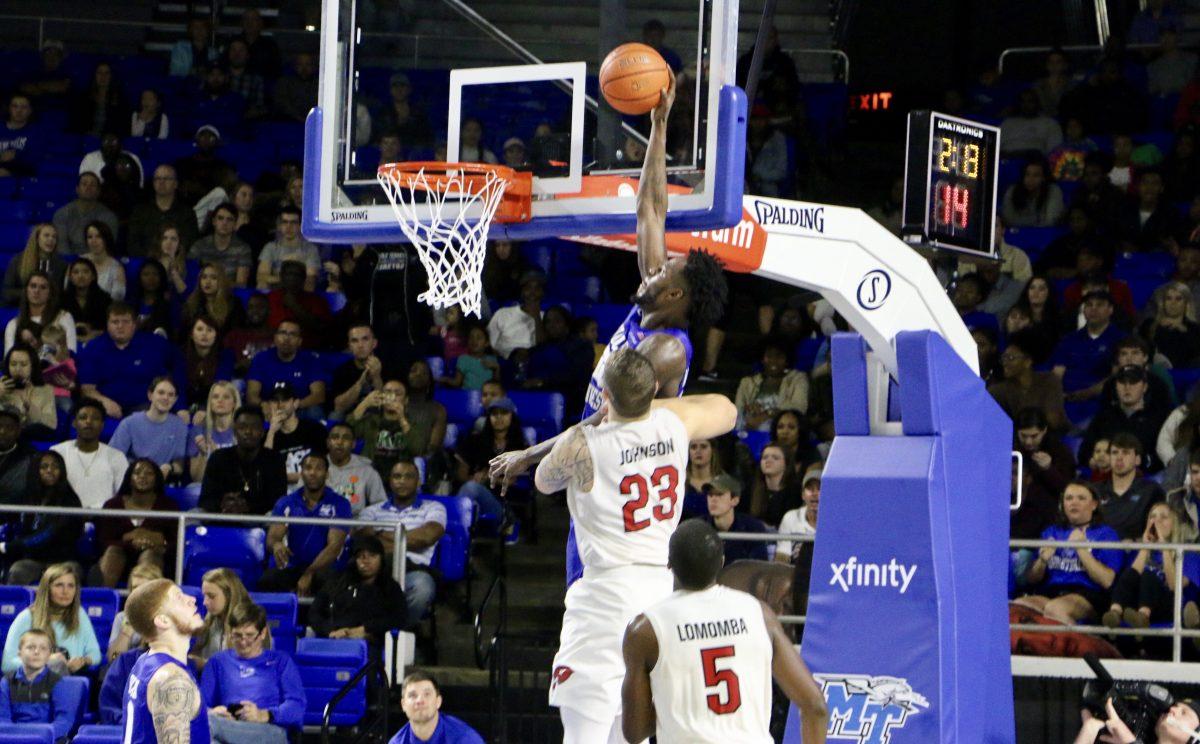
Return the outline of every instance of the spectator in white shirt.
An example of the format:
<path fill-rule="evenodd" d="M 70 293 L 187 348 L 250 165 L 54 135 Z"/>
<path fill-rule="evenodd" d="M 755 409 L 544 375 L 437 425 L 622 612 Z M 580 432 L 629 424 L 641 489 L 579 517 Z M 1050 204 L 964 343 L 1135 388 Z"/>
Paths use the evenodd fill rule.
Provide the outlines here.
<path fill-rule="evenodd" d="M 541 304 L 544 294 L 545 276 L 539 271 L 528 271 L 521 277 L 520 304 L 499 309 L 493 315 L 487 327 L 489 339 L 494 350 L 504 358 L 508 358 L 515 349 L 530 349 L 544 339 Z"/>
<path fill-rule="evenodd" d="M 812 469 L 805 476 L 802 491 L 803 506 L 786 512 L 782 518 L 779 527 L 780 534 L 795 534 L 815 536 L 821 484 L 821 469 Z M 776 545 L 775 560 L 784 563 L 792 563 L 794 559 L 794 550 L 798 550 L 802 543 L 789 540 L 779 540 Z"/>
<path fill-rule="evenodd" d="M 73 421 L 78 438 L 54 445 L 51 449 L 62 456 L 66 465 L 68 481 L 84 507 L 99 509 L 106 502 L 115 496 L 123 480 L 128 464 L 125 456 L 119 451 L 99 441 L 106 415 L 103 406 L 96 400 L 85 398 L 78 403 Z"/>

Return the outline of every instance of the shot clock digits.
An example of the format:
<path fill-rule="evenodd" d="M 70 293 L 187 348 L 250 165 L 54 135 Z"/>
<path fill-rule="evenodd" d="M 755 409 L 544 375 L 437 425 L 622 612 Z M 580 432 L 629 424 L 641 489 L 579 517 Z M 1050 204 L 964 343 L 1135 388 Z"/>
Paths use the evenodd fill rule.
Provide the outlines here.
<path fill-rule="evenodd" d="M 912 112 L 909 118 L 908 159 L 906 165 L 903 235 L 907 241 L 979 254 L 992 255 L 999 131 L 995 128 L 975 122 L 932 112 Z"/>

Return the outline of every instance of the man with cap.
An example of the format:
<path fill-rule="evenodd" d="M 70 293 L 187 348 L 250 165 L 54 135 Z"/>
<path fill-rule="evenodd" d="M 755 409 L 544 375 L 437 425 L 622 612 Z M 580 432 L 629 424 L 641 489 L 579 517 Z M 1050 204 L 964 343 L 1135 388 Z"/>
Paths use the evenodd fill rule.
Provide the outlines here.
<path fill-rule="evenodd" d="M 367 641 L 370 658 L 382 659 L 385 636 L 391 631 L 404 629 L 408 625 L 404 592 L 393 577 L 391 563 L 386 561 L 386 552 L 380 540 L 372 534 L 356 535 L 352 542 L 352 561 L 346 568 L 328 581 L 317 594 L 309 611 L 308 624 L 318 637 L 360 639 Z"/>
<path fill-rule="evenodd" d="M 266 542 L 274 567 L 264 573 L 259 583 L 259 591 L 295 591 L 300 596 L 312 596 L 315 590 L 341 555 L 348 531 L 346 526 L 322 526 L 307 524 L 272 524 L 268 530 Z M 304 456 L 301 465 L 301 487 L 279 499 L 271 512 L 273 516 L 288 517 L 350 519 L 352 515 L 349 502 L 326 485 L 328 474 L 328 460 L 325 454 L 311 452 Z"/>
<path fill-rule="evenodd" d="M 495 311 L 487 326 L 488 334 L 492 346 L 498 354 L 507 359 L 515 349 L 531 349 L 545 337 L 542 321 L 542 305 L 546 276 L 540 270 L 531 270 L 522 275 L 520 282 L 520 301 L 518 305 L 501 308 Z"/>
<path fill-rule="evenodd" d="M 737 511 L 742 491 L 742 484 L 737 478 L 723 472 L 701 488 L 707 498 L 709 516 L 705 520 L 719 532 L 765 533 L 768 531 L 764 523 L 753 517 Z M 724 548 L 726 566 L 738 560 L 768 560 L 767 542 L 758 541 L 726 540 Z"/>
<path fill-rule="evenodd" d="M 525 143 L 518 137 L 511 137 L 503 143 L 503 159 L 506 166 L 518 170 L 528 169 Z"/>
<path fill-rule="evenodd" d="M 42 43 L 40 68 L 19 85 L 20 92 L 28 97 L 42 110 L 52 109 L 67 110 L 70 99 L 72 83 L 71 78 L 62 64 L 66 55 L 63 41 L 56 39 L 47 39 Z"/>
<path fill-rule="evenodd" d="M 1086 401 L 1095 399 L 1100 395 L 1109 372 L 1109 364 L 1116 344 L 1126 333 L 1111 323 L 1115 307 L 1111 295 L 1104 291 L 1094 291 L 1084 295 L 1082 303 L 1085 326 L 1061 339 L 1051 357 L 1052 371 L 1062 379 L 1065 398 L 1069 401 Z"/>
<path fill-rule="evenodd" d="M 1131 364 L 1120 367 L 1114 375 L 1116 401 L 1105 404 L 1089 424 L 1079 450 L 1079 457 L 1090 456 L 1096 442 L 1101 439 L 1109 439 L 1118 432 L 1128 432 L 1136 436 L 1145 455 L 1144 468 L 1147 473 L 1157 472 L 1165 466 L 1155 453 L 1158 434 L 1169 413 L 1169 408 L 1148 404 L 1147 395 L 1149 381 L 1147 369 L 1140 365 Z"/>
<path fill-rule="evenodd" d="M 795 534 L 815 536 L 816 532 L 822 469 L 815 467 L 808 470 L 804 476 L 802 490 L 803 506 L 787 511 L 780 521 L 779 534 Z M 793 551 L 801 545 L 790 540 L 779 540 L 777 544 L 775 560 L 784 563 L 791 563 L 793 559 Z"/>
<path fill-rule="evenodd" d="M 27 472 L 30 460 L 36 451 L 28 444 L 19 440 L 23 418 L 20 410 L 10 403 L 0 403 L 0 503 L 19 503 L 24 495 Z"/>
<path fill-rule="evenodd" d="M 216 151 L 221 143 L 222 135 L 218 128 L 211 124 L 204 124 L 198 128 L 194 136 L 195 152 L 176 161 L 174 165 L 180 182 L 179 186 L 181 199 L 189 205 L 194 205 L 200 198 L 222 183 L 231 171 L 231 166 L 217 155 Z"/>
<path fill-rule="evenodd" d="M 480 515 L 499 523 L 503 516 L 504 506 L 488 483 L 489 462 L 497 450 L 496 439 L 502 439 L 506 442 L 522 442 L 523 438 L 517 417 L 517 408 L 513 401 L 506 396 L 491 400 L 485 407 L 485 425 L 460 441 L 455 457 L 466 465 L 467 477 L 457 494 L 470 497 L 478 506 Z M 529 491 L 514 485 L 509 488 L 507 497 L 520 503 L 529 497 Z"/>
<path fill-rule="evenodd" d="M 289 487 L 301 481 L 301 462 L 311 452 L 325 450 L 326 430 L 318 421 L 309 418 L 302 419 L 297 416 L 298 395 L 294 386 L 285 379 L 274 383 L 269 399 L 264 400 L 264 412 L 269 420 L 264 446 L 280 454 L 284 459 Z"/>

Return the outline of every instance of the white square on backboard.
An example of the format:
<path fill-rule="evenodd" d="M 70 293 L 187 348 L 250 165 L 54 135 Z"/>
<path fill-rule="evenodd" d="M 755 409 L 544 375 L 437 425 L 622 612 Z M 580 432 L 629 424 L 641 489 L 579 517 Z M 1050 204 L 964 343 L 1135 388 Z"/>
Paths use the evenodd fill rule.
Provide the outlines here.
<path fill-rule="evenodd" d="M 462 88 L 467 85 L 506 84 L 554 80 L 570 80 L 572 89 L 570 147 L 570 158 L 567 176 L 533 179 L 533 195 L 544 194 L 577 193 L 582 190 L 584 112 L 586 97 L 586 62 L 580 62 L 456 69 L 450 73 L 447 143 L 447 162 L 457 162 L 459 158 L 461 119 Z"/>

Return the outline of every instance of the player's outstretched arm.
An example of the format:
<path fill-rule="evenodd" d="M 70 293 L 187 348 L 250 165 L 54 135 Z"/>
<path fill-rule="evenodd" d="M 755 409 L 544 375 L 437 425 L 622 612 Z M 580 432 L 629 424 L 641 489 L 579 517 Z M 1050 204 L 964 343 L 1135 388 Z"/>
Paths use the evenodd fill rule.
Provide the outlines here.
<path fill-rule="evenodd" d="M 768 633 L 771 637 L 773 650 L 772 673 L 776 682 L 790 700 L 798 706 L 801 717 L 801 740 L 803 744 L 824 744 L 828 727 L 828 712 L 823 693 L 805 664 L 773 611 L 760 600 Z"/>
<path fill-rule="evenodd" d="M 190 744 L 191 722 L 199 714 L 200 702 L 199 690 L 187 671 L 169 664 L 163 667 L 153 675 L 147 687 L 147 703 L 157 739 L 160 744 Z"/>
<path fill-rule="evenodd" d="M 623 641 L 623 653 L 626 671 L 622 687 L 622 731 L 626 741 L 637 742 L 644 741 L 654 734 L 656 721 L 649 673 L 657 662 L 659 650 L 656 636 L 650 623 L 643 614 L 639 614 L 627 627 Z"/>
<path fill-rule="evenodd" d="M 660 102 L 651 112 L 652 126 L 639 183 L 636 208 L 637 218 L 637 250 L 639 269 L 643 279 L 660 271 L 667 259 L 665 240 L 665 221 L 668 202 L 665 143 L 667 118 L 675 96 L 675 77 L 668 69 L 670 76 L 668 87 L 662 91 Z"/>
<path fill-rule="evenodd" d="M 550 452 L 539 464 L 535 474 L 535 486 L 543 493 L 553 493 L 563 489 L 569 484 L 573 484 L 579 489 L 585 491 L 591 490 L 593 478 L 592 458 L 584 435 L 581 429 L 582 424 L 575 424 L 558 438 Z"/>
<path fill-rule="evenodd" d="M 691 440 L 715 438 L 733 429 L 737 421 L 737 409 L 731 400 L 722 394 L 701 394 L 669 399 L 659 399 L 652 402 L 652 407 L 668 409 L 681 418 Z"/>

